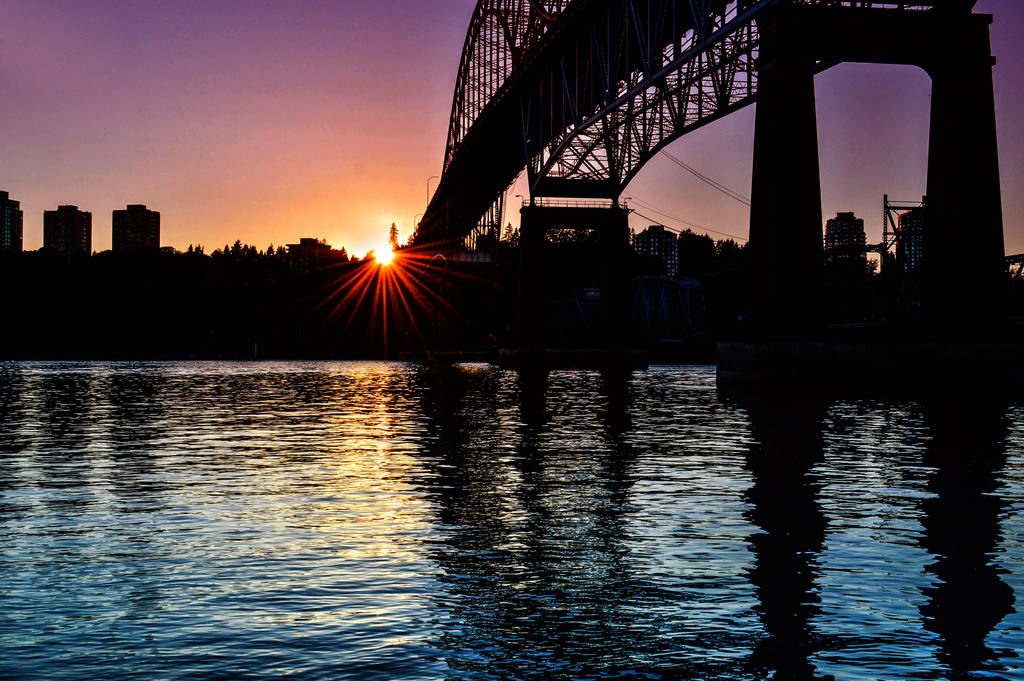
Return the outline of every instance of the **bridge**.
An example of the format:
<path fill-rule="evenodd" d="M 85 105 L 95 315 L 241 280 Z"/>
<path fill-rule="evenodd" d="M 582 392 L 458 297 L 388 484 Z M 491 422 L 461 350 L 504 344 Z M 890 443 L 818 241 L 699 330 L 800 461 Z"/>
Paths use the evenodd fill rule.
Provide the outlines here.
<path fill-rule="evenodd" d="M 923 294 L 924 309 L 939 323 L 954 310 L 981 324 L 993 317 L 1005 267 L 989 37 L 990 15 L 973 14 L 974 0 L 479 0 L 469 27 L 459 67 L 441 177 L 414 238 L 415 244 L 473 249 L 499 240 L 506 190 L 525 169 L 530 203 L 522 209 L 519 335 L 528 341 L 535 332 L 526 318 L 539 293 L 530 281 L 546 229 L 586 223 L 598 231 L 606 254 L 602 287 L 608 314 L 621 314 L 623 279 L 614 272 L 614 256 L 628 246 L 627 211 L 618 203 L 625 187 L 650 158 L 680 136 L 756 102 L 750 221 L 751 275 L 750 315 L 757 324 L 789 328 L 813 322 L 817 287 L 822 275 L 822 222 L 813 77 L 841 61 L 916 65 L 931 75 L 932 87 L 927 187 L 929 214 Z M 592 205 L 573 210 L 553 199 L 587 199 Z"/>

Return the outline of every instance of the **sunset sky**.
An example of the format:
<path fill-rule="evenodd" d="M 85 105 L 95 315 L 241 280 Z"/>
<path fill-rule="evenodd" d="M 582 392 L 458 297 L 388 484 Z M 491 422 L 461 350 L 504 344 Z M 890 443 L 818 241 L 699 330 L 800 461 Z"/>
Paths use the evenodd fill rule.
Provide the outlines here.
<path fill-rule="evenodd" d="M 389 224 L 397 222 L 404 242 L 425 202 L 428 178 L 439 173 L 458 61 L 475 0 L 405 0 L 85 1 L 0 0 L 0 96 L 0 188 L 23 203 L 26 250 L 42 246 L 42 212 L 68 202 L 93 213 L 93 249 L 109 249 L 111 210 L 140 202 L 162 213 L 162 244 L 183 248 L 201 242 L 209 251 L 238 239 L 262 248 L 311 235 L 360 255 L 386 240 Z M 882 194 L 913 200 L 925 192 L 929 78 L 917 68 L 851 65 L 838 66 L 816 78 L 824 216 L 851 209 L 864 219 L 870 242 L 880 238 Z M 996 15 L 992 30 L 1006 244 L 1007 253 L 1024 252 L 1024 4 L 1018 0 L 979 0 L 975 10 Z M 684 226 L 664 214 L 741 237 L 747 234 L 748 210 L 660 157 L 649 163 L 625 193 L 633 207 L 674 227 Z M 750 107 L 676 142 L 668 151 L 730 188 L 749 196 L 754 109 Z M 639 229 L 650 221 L 634 214 L 632 224 Z"/>

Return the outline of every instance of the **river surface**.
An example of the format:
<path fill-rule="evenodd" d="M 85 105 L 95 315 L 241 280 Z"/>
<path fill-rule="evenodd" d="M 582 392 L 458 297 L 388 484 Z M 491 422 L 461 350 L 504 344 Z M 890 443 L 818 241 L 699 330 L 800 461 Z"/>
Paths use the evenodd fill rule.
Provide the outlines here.
<path fill-rule="evenodd" d="M 717 391 L 713 367 L 657 367 L 624 375 L 568 371 L 526 376 L 474 364 L 435 370 L 402 363 L 17 363 L 0 365 L 0 678 L 7 679 L 785 679 L 1024 679 L 1024 400 L 975 391 L 935 391 L 921 399 L 792 397 L 780 392 L 729 396 Z"/>

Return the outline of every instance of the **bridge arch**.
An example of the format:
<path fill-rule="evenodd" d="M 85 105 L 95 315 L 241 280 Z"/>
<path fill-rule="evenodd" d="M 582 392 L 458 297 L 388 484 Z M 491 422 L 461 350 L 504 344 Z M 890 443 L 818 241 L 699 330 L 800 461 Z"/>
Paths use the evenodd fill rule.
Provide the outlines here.
<path fill-rule="evenodd" d="M 570 0 L 479 0 L 472 16 L 460 60 L 453 100 L 443 170 L 447 169 L 455 152 L 476 120 L 510 77 L 526 53 L 532 49 Z"/>

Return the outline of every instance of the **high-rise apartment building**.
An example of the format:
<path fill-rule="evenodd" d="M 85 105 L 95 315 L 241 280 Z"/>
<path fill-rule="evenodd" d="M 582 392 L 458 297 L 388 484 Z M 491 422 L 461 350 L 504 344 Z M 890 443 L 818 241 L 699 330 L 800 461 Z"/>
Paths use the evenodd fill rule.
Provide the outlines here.
<path fill-rule="evenodd" d="M 866 264 L 866 238 L 863 219 L 856 218 L 854 212 L 837 212 L 836 216 L 826 221 L 824 244 L 826 260 L 831 263 L 860 261 Z"/>
<path fill-rule="evenodd" d="M 926 224 L 926 210 L 923 206 L 901 213 L 898 217 L 899 234 L 896 243 L 896 259 L 897 265 L 903 272 L 911 272 L 919 270 L 924 251 L 924 243 Z"/>
<path fill-rule="evenodd" d="M 55 210 L 44 212 L 43 247 L 68 255 L 90 255 L 92 250 L 91 237 L 91 213 L 79 210 L 77 206 L 71 205 L 61 205 Z"/>
<path fill-rule="evenodd" d="M 8 192 L 0 190 L 0 252 L 21 252 L 23 248 L 23 213 L 20 209 L 20 201 L 10 200 Z"/>
<path fill-rule="evenodd" d="M 143 204 L 130 204 L 123 210 L 114 210 L 112 214 L 112 251 L 119 252 L 154 251 L 160 248 L 160 212 L 149 210 Z"/>
<path fill-rule="evenodd" d="M 678 271 L 677 238 L 675 234 L 666 230 L 664 226 L 658 225 L 652 225 L 634 236 L 633 241 L 634 250 L 637 254 L 651 256 L 659 258 L 663 264 L 665 273 L 669 277 L 676 278 Z"/>

